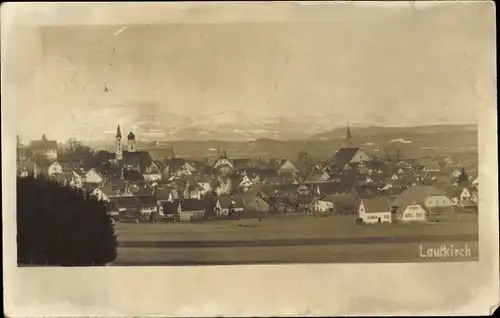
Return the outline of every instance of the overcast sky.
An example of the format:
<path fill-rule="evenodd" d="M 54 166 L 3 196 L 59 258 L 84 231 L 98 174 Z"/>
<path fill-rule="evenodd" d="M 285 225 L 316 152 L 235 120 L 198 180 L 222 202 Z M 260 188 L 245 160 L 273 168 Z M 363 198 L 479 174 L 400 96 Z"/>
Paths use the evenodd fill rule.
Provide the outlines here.
<path fill-rule="evenodd" d="M 491 93 L 491 82 L 494 77 L 493 51 L 495 46 L 491 11 L 486 7 L 449 6 L 416 10 L 409 7 L 375 12 L 373 8 L 360 6 L 341 10 L 331 6 L 317 10 L 302 8 L 303 14 L 314 18 L 303 21 L 300 9 L 285 22 L 251 23 L 178 23 L 174 24 L 42 27 L 19 33 L 18 41 L 24 44 L 18 60 L 25 61 L 13 74 L 11 85 L 23 93 L 13 97 L 19 110 L 19 133 L 29 139 L 39 137 L 43 131 L 53 138 L 65 138 L 78 133 L 74 128 L 100 121 L 114 127 L 118 116 L 126 116 L 124 108 L 136 113 L 138 104 L 149 103 L 149 112 L 204 116 L 213 112 L 240 111 L 250 118 L 277 116 L 290 117 L 309 115 L 323 115 L 359 123 L 395 125 L 416 125 L 430 123 L 475 123 L 478 104 L 492 101 L 483 97 Z"/>

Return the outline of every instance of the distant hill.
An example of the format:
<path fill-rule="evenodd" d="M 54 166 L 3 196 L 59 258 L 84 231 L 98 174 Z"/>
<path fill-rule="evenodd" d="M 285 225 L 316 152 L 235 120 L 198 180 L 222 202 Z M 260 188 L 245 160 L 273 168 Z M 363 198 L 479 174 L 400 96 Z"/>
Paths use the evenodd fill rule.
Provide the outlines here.
<path fill-rule="evenodd" d="M 380 136 L 388 136 L 395 137 L 395 139 L 402 138 L 409 136 L 436 134 L 452 134 L 456 133 L 473 134 L 477 134 L 477 125 L 431 125 L 427 126 L 423 125 L 422 126 L 406 127 L 381 127 L 377 126 L 359 127 L 350 127 L 352 137 Z M 308 137 L 308 139 L 315 140 L 320 140 L 344 138 L 346 133 L 346 128 L 343 127 L 324 132 Z"/>
<path fill-rule="evenodd" d="M 296 158 L 300 151 L 305 151 L 317 158 L 329 158 L 339 147 L 345 147 L 345 128 L 338 128 L 331 131 L 300 139 L 280 140 L 269 138 L 259 138 L 250 141 L 242 140 L 229 140 L 208 134 L 203 140 L 190 140 L 186 138 L 166 138 L 160 141 L 163 147 L 156 147 L 156 141 L 141 141 L 139 136 L 137 147 L 150 150 L 166 148 L 170 145 L 174 147 L 176 156 L 202 158 L 213 155 L 215 149 L 225 150 L 231 158 L 258 157 L 273 157 Z M 477 152 L 477 125 L 434 125 L 432 126 L 402 127 L 351 127 L 353 146 L 362 148 L 366 151 L 376 155 L 387 153 L 401 152 L 401 156 L 412 156 L 416 154 L 443 153 L 469 153 Z M 88 146 L 103 148 L 114 149 L 114 142 L 101 142 L 90 142 Z"/>

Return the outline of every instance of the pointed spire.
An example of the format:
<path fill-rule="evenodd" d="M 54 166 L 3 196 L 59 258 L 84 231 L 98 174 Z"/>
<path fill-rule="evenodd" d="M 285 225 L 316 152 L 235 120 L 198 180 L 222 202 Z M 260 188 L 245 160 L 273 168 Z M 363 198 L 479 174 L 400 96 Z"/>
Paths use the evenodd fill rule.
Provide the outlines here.
<path fill-rule="evenodd" d="M 347 147 L 351 147 L 352 145 L 352 136 L 350 130 L 350 125 L 349 120 L 347 124 L 346 135 L 346 141 Z"/>
<path fill-rule="evenodd" d="M 117 130 L 116 137 L 119 138 L 117 137 L 121 138 L 122 137 L 121 132 L 119 121 L 119 120 L 118 118 Z"/>

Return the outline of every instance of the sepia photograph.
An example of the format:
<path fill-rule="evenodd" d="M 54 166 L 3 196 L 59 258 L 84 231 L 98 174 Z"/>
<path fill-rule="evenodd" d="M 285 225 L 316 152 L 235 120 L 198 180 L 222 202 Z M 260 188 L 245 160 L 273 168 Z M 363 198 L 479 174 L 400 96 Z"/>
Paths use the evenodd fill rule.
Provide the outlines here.
<path fill-rule="evenodd" d="M 227 4 L 213 2 L 203 5 L 166 3 L 145 5 L 138 17 L 155 16 L 150 20 L 126 19 L 138 3 L 121 3 L 126 14 L 119 16 L 117 6 L 80 4 L 82 16 L 71 20 L 79 5 L 62 4 L 57 14 L 46 3 L 20 9 L 2 7 L 2 170 L 10 164 L 8 185 L 12 194 L 11 222 L 12 255 L 17 269 L 105 267 L 107 271 L 145 267 L 185 269 L 216 266 L 222 271 L 249 265 L 392 264 L 476 264 L 492 251 L 479 248 L 497 226 L 490 220 L 498 220 L 497 175 L 484 165 L 496 162 L 496 125 L 492 117 L 496 112 L 495 36 L 494 5 L 487 2 L 436 5 L 402 2 L 377 5 L 319 3 Z M 21 21 L 22 13 L 44 13 L 23 25 L 8 27 L 5 21 Z M 164 21 L 152 12 L 165 12 Z"/>

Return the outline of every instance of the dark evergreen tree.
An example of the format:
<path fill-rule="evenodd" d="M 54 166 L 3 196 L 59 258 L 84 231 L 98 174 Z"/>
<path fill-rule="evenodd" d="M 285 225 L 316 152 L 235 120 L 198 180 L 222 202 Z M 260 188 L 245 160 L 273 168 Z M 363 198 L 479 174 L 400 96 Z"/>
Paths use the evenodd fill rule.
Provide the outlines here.
<path fill-rule="evenodd" d="M 465 170 L 465 168 L 462 168 L 461 171 L 460 176 L 459 174 L 458 180 L 459 184 L 465 184 L 469 182 L 469 178 Z"/>
<path fill-rule="evenodd" d="M 113 222 L 107 211 L 104 203 L 88 197 L 82 191 L 62 186 L 55 182 L 42 178 L 17 178 L 17 241 L 18 264 L 60 266 L 80 266 L 103 265 L 113 261 L 116 257 L 116 239 Z"/>

